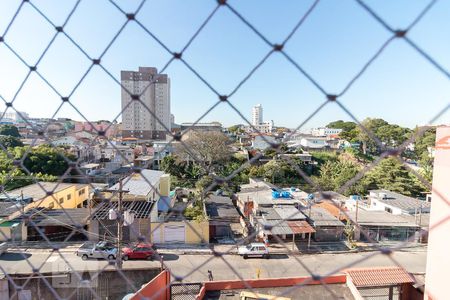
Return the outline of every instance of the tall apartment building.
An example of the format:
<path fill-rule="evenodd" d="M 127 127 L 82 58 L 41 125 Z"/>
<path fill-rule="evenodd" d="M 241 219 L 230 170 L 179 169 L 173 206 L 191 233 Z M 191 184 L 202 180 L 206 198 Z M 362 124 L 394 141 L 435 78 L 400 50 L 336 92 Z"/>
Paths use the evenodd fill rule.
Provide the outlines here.
<path fill-rule="evenodd" d="M 152 67 L 139 67 L 139 71 L 121 71 L 121 82 L 124 87 L 121 92 L 122 106 L 122 135 L 124 138 L 133 137 L 143 140 L 161 140 L 166 138 L 167 130 L 171 130 L 170 95 L 170 80 L 166 74 L 158 74 L 157 69 Z M 138 101 L 134 101 L 125 88 L 134 95 L 140 95 L 140 99 L 143 104 Z"/>
<path fill-rule="evenodd" d="M 252 108 L 252 125 L 258 125 L 262 123 L 263 123 L 263 109 L 261 104 L 258 104 Z"/>

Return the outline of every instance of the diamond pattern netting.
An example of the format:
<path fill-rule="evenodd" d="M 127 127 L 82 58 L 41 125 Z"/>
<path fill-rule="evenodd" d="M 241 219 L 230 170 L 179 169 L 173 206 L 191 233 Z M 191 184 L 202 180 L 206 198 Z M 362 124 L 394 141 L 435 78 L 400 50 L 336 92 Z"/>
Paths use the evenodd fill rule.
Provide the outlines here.
<path fill-rule="evenodd" d="M 202 121 L 208 114 L 219 106 L 227 106 L 256 132 L 260 133 L 232 102 L 234 96 L 270 57 L 277 54 L 284 58 L 296 70 L 318 91 L 323 95 L 324 100 L 295 130 L 299 130 L 326 106 L 335 105 L 340 109 L 366 133 L 382 151 L 380 157 L 364 168 L 353 178 L 344 184 L 337 192 L 343 193 L 387 157 L 394 157 L 414 174 L 420 182 L 445 199 L 423 176 L 409 166 L 400 156 L 405 148 L 423 134 L 426 130 L 419 130 L 400 146 L 394 149 L 386 147 L 370 129 L 366 128 L 340 99 L 363 77 L 367 70 L 390 45 L 394 40 L 401 39 L 428 62 L 438 72 L 450 79 L 449 71 L 409 37 L 409 33 L 435 5 L 436 1 L 430 1 L 411 23 L 403 29 L 398 30 L 394 29 L 364 1 L 356 0 L 358 6 L 387 31 L 389 36 L 353 77 L 348 82 L 338 94 L 330 92 L 284 49 L 286 45 L 318 7 L 319 0 L 313 1 L 286 36 L 275 42 L 271 41 L 227 0 L 219 0 L 192 36 L 188 38 L 186 44 L 179 50 L 170 49 L 165 42 L 139 20 L 139 14 L 147 1 L 141 1 L 133 12 L 127 12 L 113 0 L 107 2 L 124 17 L 123 23 L 107 44 L 99 56 L 93 58 L 65 29 L 82 1 L 76 1 L 62 24 L 58 25 L 33 1 L 26 0 L 20 3 L 0 37 L 0 47 L 4 47 L 26 67 L 28 71 L 12 97 L 8 99 L 0 94 L 0 98 L 5 104 L 6 108 L 1 118 L 9 111 L 15 111 L 46 143 L 52 143 L 47 133 L 50 121 L 39 129 L 15 108 L 15 101 L 32 75 L 37 77 L 62 101 L 51 117 L 55 117 L 62 107 L 69 107 L 77 112 L 80 117 L 91 125 L 97 136 L 91 143 L 90 148 L 98 141 L 105 142 L 119 153 L 124 161 L 132 162 L 119 151 L 114 143 L 104 136 L 109 129 L 99 131 L 79 108 L 73 102 L 71 98 L 95 67 L 99 69 L 114 83 L 118 85 L 130 95 L 134 101 L 139 102 L 164 128 L 164 124 L 140 98 L 154 82 L 150 83 L 138 96 L 132 93 L 103 65 L 102 60 L 129 24 L 134 23 L 164 51 L 170 55 L 170 59 L 161 67 L 159 73 L 165 72 L 170 65 L 177 63 L 183 66 L 208 89 L 217 97 L 192 126 Z M 222 93 L 192 65 L 182 56 L 191 46 L 220 10 L 227 10 L 240 22 L 247 27 L 270 49 L 262 58 L 228 93 Z M 39 66 L 58 36 L 64 38 L 90 62 L 89 66 L 78 80 L 73 83 L 73 87 L 68 94 L 63 93 L 47 78 L 39 70 Z M 36 61 L 32 62 L 26 60 L 8 41 L 11 27 L 25 6 L 31 9 L 56 31 Z M 81 159 L 73 159 L 60 151 L 59 156 L 68 166 L 66 172 L 58 178 L 57 185 L 51 190 L 47 190 L 23 163 L 30 153 L 31 147 L 18 159 L 4 145 L 0 144 L 1 151 L 14 162 L 14 167 L 6 177 L 8 181 L 17 180 L 25 178 L 37 183 L 46 194 L 53 197 L 54 201 L 74 224 L 72 217 L 57 200 L 53 193 L 66 179 L 79 178 L 90 182 L 89 177 L 82 172 L 79 166 Z M 25 254 L 20 254 L 33 271 L 23 285 L 24 287 L 33 276 L 38 276 L 57 299 L 63 298 L 57 292 L 47 278 L 41 274 L 41 270 L 51 256 L 59 256 L 71 270 L 76 270 L 59 248 L 34 222 L 29 214 L 38 214 L 43 212 L 31 212 L 24 216 L 49 248 L 53 250 L 43 262 L 35 266 Z M 182 138 L 188 130 L 175 135 L 166 127 L 170 140 L 163 150 L 168 149 L 175 142 L 179 143 L 193 161 L 203 168 L 206 173 L 214 178 L 213 183 L 203 191 L 204 195 L 219 185 L 228 182 L 259 159 L 262 155 L 257 155 L 226 176 L 220 177 L 208 170 L 202 158 L 195 154 Z M 321 194 L 321 198 L 333 205 L 349 218 L 353 223 L 369 241 L 373 241 L 367 232 L 340 207 L 335 204 L 327 193 L 290 158 L 286 155 L 278 143 L 271 146 L 280 157 L 294 169 L 298 175 Z M 251 289 L 241 274 L 226 258 L 233 248 L 231 245 L 227 252 L 218 252 L 211 247 L 213 254 L 210 258 L 181 275 L 178 270 L 171 270 L 173 280 L 178 282 L 189 281 L 189 277 L 213 259 L 220 259 L 235 277 L 241 280 Z M 319 280 L 326 291 L 334 298 L 339 298 L 322 279 L 361 262 L 356 260 L 323 274 L 316 274 L 297 256 L 293 255 L 294 260 L 311 275 L 310 279 L 289 289 L 300 288 L 314 280 Z M 378 255 L 386 255 L 394 264 L 402 266 L 391 254 L 406 246 L 407 241 L 391 248 L 380 248 L 363 258 L 365 260 Z M 93 280 L 108 268 L 115 268 L 123 279 L 136 291 L 140 289 L 129 279 L 120 267 L 112 262 L 94 272 Z M 118 196 L 118 191 L 114 191 L 108 195 L 97 193 L 100 205 Z M 70 226 L 73 231 L 64 238 L 65 243 L 77 232 L 89 234 L 82 226 Z M 16 284 L 14 279 L 0 264 L 0 269 L 17 292 L 21 287 Z M 429 124 L 433 124 L 439 117 L 448 111 L 450 104 L 442 108 L 430 119 Z M 293 253 L 283 240 L 275 235 L 277 242 L 284 247 L 288 255 Z M 185 218 L 183 222 L 202 240 L 202 236 Z M 88 288 L 93 298 L 100 298 L 95 289 Z M 238 243 L 243 244 L 255 237 L 256 232 Z M 432 230 L 449 219 L 450 215 L 430 229 Z M 16 170 L 24 172 L 26 176 L 14 176 Z M 111 120 L 118 121 L 124 109 Z M 141 169 L 134 167 L 131 173 L 140 173 Z M 32 140 L 31 146 L 37 145 L 38 137 Z M 162 260 L 163 267 L 170 269 L 169 265 Z M 73 272 L 80 281 L 82 276 L 77 272 Z M 152 187 L 151 181 L 143 176 L 144 180 Z M 171 212 L 164 218 L 168 219 L 174 214 Z M 124 185 L 132 177 L 128 177 L 123 181 Z M 76 290 L 70 296 L 65 298 L 70 298 L 75 295 Z M 164 291 L 156 291 L 156 296 Z M 91 188 L 95 188 L 93 184 L 89 183 Z M 153 231 L 159 229 L 159 224 Z"/>

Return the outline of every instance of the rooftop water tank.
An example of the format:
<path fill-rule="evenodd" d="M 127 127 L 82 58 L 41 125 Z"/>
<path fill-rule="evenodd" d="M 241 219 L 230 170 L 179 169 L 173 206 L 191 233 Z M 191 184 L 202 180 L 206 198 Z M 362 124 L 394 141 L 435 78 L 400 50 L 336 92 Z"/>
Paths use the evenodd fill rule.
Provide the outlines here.
<path fill-rule="evenodd" d="M 290 193 L 286 191 L 283 191 L 282 194 L 282 198 L 290 198 Z"/>

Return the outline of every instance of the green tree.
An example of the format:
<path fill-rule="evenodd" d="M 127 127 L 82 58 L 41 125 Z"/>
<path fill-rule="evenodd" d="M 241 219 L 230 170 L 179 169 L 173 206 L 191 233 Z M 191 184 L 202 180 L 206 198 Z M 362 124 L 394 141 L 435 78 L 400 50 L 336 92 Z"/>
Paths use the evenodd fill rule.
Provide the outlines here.
<path fill-rule="evenodd" d="M 283 179 L 284 175 L 284 171 L 281 167 L 281 163 L 279 161 L 275 160 L 271 160 L 263 166 L 264 178 L 274 184 L 276 183 L 274 182 L 279 182 Z"/>
<path fill-rule="evenodd" d="M 7 191 L 19 188 L 35 183 L 36 181 L 40 181 L 53 182 L 57 181 L 57 177 L 55 176 L 40 173 L 28 175 L 23 172 L 23 170 L 15 169 L 8 172 L 4 170 L 0 172 L 0 183 Z"/>
<path fill-rule="evenodd" d="M 22 147 L 23 145 L 23 144 L 18 138 L 13 136 L 3 135 L 4 136 L 0 136 L 0 143 L 4 148 L 17 147 Z"/>
<path fill-rule="evenodd" d="M 342 186 L 357 175 L 361 167 L 352 161 L 350 160 L 340 159 L 336 161 L 328 161 L 323 164 L 320 168 L 320 175 L 315 177 L 314 178 L 316 182 L 321 188 L 323 190 L 330 190 L 335 191 L 339 190 Z M 350 187 L 345 192 L 345 194 L 352 194 L 359 191 L 359 186 L 355 185 Z"/>
<path fill-rule="evenodd" d="M 391 157 L 384 159 L 374 168 L 365 175 L 362 180 L 366 190 L 375 189 L 385 189 L 409 196 L 419 196 L 426 190 L 409 171 L 408 169 L 395 158 Z"/>
<path fill-rule="evenodd" d="M 162 170 L 167 173 L 177 177 L 182 177 L 184 169 L 184 167 L 176 160 L 175 156 L 171 155 L 168 155 L 163 158 L 161 162 L 161 170 Z"/>
<path fill-rule="evenodd" d="M 61 176 L 66 172 L 69 167 L 68 162 L 63 158 L 65 157 L 70 161 L 74 161 L 77 159 L 74 155 L 67 153 L 64 149 L 50 146 L 48 145 L 39 145 L 41 146 L 34 147 L 28 152 L 23 161 L 23 165 L 32 173 L 39 173 L 57 176 Z M 15 159 L 22 159 L 27 151 L 28 147 L 14 147 L 14 153 Z"/>
<path fill-rule="evenodd" d="M 431 128 L 425 129 L 423 133 L 419 135 L 419 130 L 424 130 L 417 127 L 413 133 L 413 134 L 417 135 L 415 139 L 414 148 L 415 158 L 420 160 L 425 152 L 428 155 L 429 152 L 427 148 L 434 147 L 436 138 L 436 128 Z"/>
<path fill-rule="evenodd" d="M 335 128 L 344 130 L 341 132 L 348 132 L 356 128 L 357 126 L 358 125 L 354 122 L 348 121 L 339 120 L 329 123 L 329 124 L 325 126 L 329 128 Z"/>
<path fill-rule="evenodd" d="M 17 127 L 13 125 L 0 125 L 0 135 L 5 135 L 20 138 L 21 136 L 19 132 Z"/>

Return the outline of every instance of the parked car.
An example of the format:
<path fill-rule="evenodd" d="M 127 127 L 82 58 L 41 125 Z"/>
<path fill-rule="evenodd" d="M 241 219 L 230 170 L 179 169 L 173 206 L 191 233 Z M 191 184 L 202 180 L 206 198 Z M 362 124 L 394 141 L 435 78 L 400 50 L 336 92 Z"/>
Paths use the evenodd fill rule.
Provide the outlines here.
<path fill-rule="evenodd" d="M 131 247 L 129 247 L 123 248 L 122 252 L 122 256 L 123 260 L 134 259 L 145 259 L 152 260 L 157 252 L 155 250 L 153 246 L 154 245 L 141 243 Z"/>
<path fill-rule="evenodd" d="M 3 254 L 7 252 L 8 244 L 6 242 L 2 242 L 1 244 L 0 242 L 0 257 Z"/>
<path fill-rule="evenodd" d="M 80 247 L 76 252 L 76 255 L 81 257 L 83 260 L 87 260 L 89 258 L 103 259 L 114 260 L 117 254 L 117 248 L 112 245 L 111 243 L 107 242 L 100 242 L 96 244 L 90 243 L 92 242 L 87 242 Z"/>
<path fill-rule="evenodd" d="M 238 254 L 242 256 L 245 259 L 249 257 L 258 257 L 269 258 L 270 254 L 268 249 L 264 243 L 252 243 L 245 246 L 242 246 L 238 247 Z"/>

